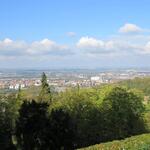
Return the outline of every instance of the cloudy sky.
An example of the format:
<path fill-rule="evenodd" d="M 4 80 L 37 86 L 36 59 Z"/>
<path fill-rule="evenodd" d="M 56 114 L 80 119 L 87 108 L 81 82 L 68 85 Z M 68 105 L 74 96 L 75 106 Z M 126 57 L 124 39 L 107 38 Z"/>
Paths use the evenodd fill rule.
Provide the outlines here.
<path fill-rule="evenodd" d="M 124 67 L 150 67 L 150 4 L 150 0 L 127 0 L 123 1 L 119 0 L 0 0 L 0 68 L 56 68 L 102 68 L 109 67 L 113 68 Z"/>

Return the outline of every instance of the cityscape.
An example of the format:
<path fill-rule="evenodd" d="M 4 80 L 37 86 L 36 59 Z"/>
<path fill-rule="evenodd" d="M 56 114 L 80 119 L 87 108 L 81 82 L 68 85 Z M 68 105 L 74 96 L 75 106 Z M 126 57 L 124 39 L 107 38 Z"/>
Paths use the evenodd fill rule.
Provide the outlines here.
<path fill-rule="evenodd" d="M 109 69 L 101 71 L 99 70 L 88 70 L 77 69 L 73 70 L 17 70 L 19 71 L 13 70 L 6 70 L 0 71 L 0 89 L 14 90 L 18 90 L 19 88 L 24 89 L 34 86 L 40 86 L 41 84 L 41 76 L 42 72 L 46 72 L 48 79 L 48 84 L 53 87 L 57 91 L 64 91 L 66 88 L 71 87 L 75 87 L 79 85 L 81 87 L 92 87 L 97 86 L 103 84 L 111 83 L 115 83 L 124 80 L 139 78 L 149 77 L 150 75 L 150 71 L 148 70 L 145 71 L 143 68 L 143 70 L 131 69 L 113 70 L 109 70 Z"/>

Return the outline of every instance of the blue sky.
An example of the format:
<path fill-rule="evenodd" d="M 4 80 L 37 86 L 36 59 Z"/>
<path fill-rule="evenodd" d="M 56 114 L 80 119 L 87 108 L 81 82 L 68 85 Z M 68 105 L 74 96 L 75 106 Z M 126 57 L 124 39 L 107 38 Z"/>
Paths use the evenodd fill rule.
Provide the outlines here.
<path fill-rule="evenodd" d="M 150 9 L 150 0 L 127 0 L 123 1 L 119 0 L 0 0 L 0 58 L 1 68 L 82 68 L 121 67 L 150 67 L 150 21 L 149 17 Z"/>

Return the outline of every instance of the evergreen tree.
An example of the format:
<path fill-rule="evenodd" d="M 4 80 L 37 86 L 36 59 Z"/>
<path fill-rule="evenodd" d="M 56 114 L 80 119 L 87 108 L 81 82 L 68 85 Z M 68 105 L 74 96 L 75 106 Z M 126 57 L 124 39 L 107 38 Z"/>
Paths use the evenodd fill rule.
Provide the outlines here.
<path fill-rule="evenodd" d="M 22 104 L 23 100 L 21 87 L 20 85 L 16 96 L 16 109 L 19 110 Z"/>
<path fill-rule="evenodd" d="M 14 124 L 16 117 L 16 111 L 15 102 L 16 100 L 14 95 L 10 95 L 8 96 L 0 96 L 0 149 L 4 150 L 11 149 L 11 150 L 15 149 L 15 146 L 13 144 L 12 137 L 15 124 Z"/>
<path fill-rule="evenodd" d="M 19 87 L 17 95 L 17 99 L 21 99 L 21 95 L 22 91 L 21 90 L 21 86 L 19 84 Z"/>
<path fill-rule="evenodd" d="M 51 102 L 52 97 L 51 92 L 51 90 L 47 82 L 47 77 L 45 73 L 43 71 L 41 82 L 41 90 L 39 96 L 39 101 L 42 102 L 49 102 L 47 103 Z"/>
<path fill-rule="evenodd" d="M 48 106 L 47 103 L 38 103 L 34 100 L 30 102 L 26 101 L 24 101 L 19 112 L 19 117 L 16 123 L 16 134 L 18 146 L 21 150 L 48 150 L 45 148 L 47 144 L 45 138 L 46 140 L 46 133 L 48 132 L 49 128 L 48 120 L 47 115 L 47 110 Z"/>
<path fill-rule="evenodd" d="M 47 144 L 50 149 L 57 150 L 73 150 L 75 145 L 76 133 L 76 124 L 73 119 L 69 114 L 69 113 L 60 108 L 58 108 L 54 110 L 53 109 L 50 115 L 50 130 L 47 130 L 46 135 Z"/>

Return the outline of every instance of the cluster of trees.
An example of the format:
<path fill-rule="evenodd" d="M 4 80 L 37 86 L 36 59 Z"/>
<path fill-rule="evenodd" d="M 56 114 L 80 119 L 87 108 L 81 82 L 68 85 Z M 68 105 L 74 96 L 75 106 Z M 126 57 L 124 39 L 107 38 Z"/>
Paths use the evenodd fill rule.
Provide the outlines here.
<path fill-rule="evenodd" d="M 150 78 L 148 77 L 144 77 L 146 78 L 136 78 L 132 80 L 127 80 L 119 82 L 118 85 L 127 87 L 129 89 L 134 89 L 135 88 L 141 90 L 145 95 L 146 96 L 150 96 Z"/>
<path fill-rule="evenodd" d="M 143 96 L 140 91 L 134 90 L 128 90 L 122 87 L 106 85 L 106 86 L 99 88 L 87 88 L 81 89 L 78 87 L 73 89 L 69 89 L 64 92 L 59 93 L 54 95 L 51 89 L 47 83 L 47 79 L 45 74 L 43 72 L 42 79 L 42 84 L 40 93 L 37 100 L 23 100 L 20 89 L 17 96 L 13 95 L 5 97 L 0 97 L 0 147 L 5 150 L 6 149 L 37 150 L 47 150 L 52 149 L 61 150 L 59 149 L 69 150 L 90 145 L 97 143 L 108 141 L 116 139 L 122 139 L 129 136 L 138 134 L 146 132 L 145 124 L 143 118 L 144 107 L 143 102 Z"/>
<path fill-rule="evenodd" d="M 87 89 L 73 90 L 69 90 L 65 92 L 59 94 L 58 100 L 55 100 L 54 108 L 60 108 L 64 110 L 69 113 L 71 117 L 75 120 L 77 126 L 76 137 L 75 145 L 78 147 L 82 147 L 90 145 L 97 143 L 104 142 L 116 139 L 122 139 L 129 136 L 145 132 L 145 127 L 143 118 L 144 106 L 142 102 L 143 100 L 143 96 L 140 91 L 134 90 L 129 91 L 123 88 L 119 87 L 110 86 L 106 86 L 98 89 Z"/>
<path fill-rule="evenodd" d="M 44 103 L 38 103 L 34 101 L 28 102 L 27 101 L 23 103 L 19 112 L 20 114 L 16 124 L 16 129 L 17 147 L 24 150 L 47 150 L 54 149 L 58 150 L 61 149 L 65 149 L 70 150 L 68 149 L 73 149 L 73 139 L 75 134 L 74 130 L 75 128 L 71 118 L 70 117 L 66 112 L 60 109 L 56 110 L 53 110 L 49 116 L 47 113 L 48 107 L 47 103 L 43 102 Z"/>
<path fill-rule="evenodd" d="M 0 99 L 0 148 L 4 150 L 7 149 L 11 149 L 13 150 L 14 148 L 13 141 L 13 137 L 15 130 L 14 132 L 15 126 L 15 122 L 17 119 L 18 114 L 19 104 L 20 103 L 18 97 L 15 97 L 15 95 L 8 95 L 4 96 L 1 96 Z"/>

